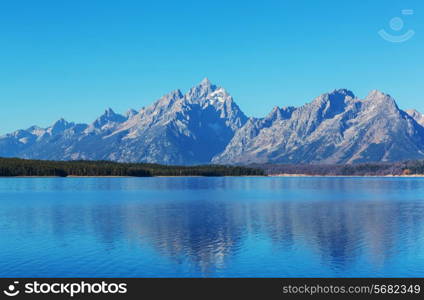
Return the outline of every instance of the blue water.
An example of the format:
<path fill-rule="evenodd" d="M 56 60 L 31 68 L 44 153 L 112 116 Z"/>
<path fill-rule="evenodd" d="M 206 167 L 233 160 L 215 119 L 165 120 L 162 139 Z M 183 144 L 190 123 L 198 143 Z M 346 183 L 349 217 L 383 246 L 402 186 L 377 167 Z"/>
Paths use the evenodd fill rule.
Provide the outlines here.
<path fill-rule="evenodd" d="M 389 277 L 424 276 L 424 178 L 1 178 L 0 183 L 0 277 L 304 277 Z"/>

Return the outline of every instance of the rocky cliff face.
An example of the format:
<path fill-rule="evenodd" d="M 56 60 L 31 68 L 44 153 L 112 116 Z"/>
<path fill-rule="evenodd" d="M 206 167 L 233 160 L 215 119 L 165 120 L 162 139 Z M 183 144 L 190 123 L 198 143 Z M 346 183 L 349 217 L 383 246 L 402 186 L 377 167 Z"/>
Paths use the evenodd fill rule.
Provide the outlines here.
<path fill-rule="evenodd" d="M 359 99 L 350 91 L 342 89 L 322 95 L 302 107 L 276 107 L 264 118 L 247 118 L 224 88 L 216 86 L 206 79 L 185 94 L 178 90 L 171 92 L 140 111 L 130 110 L 123 116 L 109 109 L 91 124 L 77 124 L 61 119 L 48 128 L 33 127 L 8 134 L 0 138 L 0 156 L 56 160 L 111 160 L 125 162 L 146 162 L 168 164 L 193 164 L 216 163 L 226 164 L 269 163 L 349 163 L 375 161 L 393 161 L 424 158 L 424 116 L 416 111 L 403 111 L 398 108 L 393 98 L 378 91 L 373 91 L 364 99 Z"/>

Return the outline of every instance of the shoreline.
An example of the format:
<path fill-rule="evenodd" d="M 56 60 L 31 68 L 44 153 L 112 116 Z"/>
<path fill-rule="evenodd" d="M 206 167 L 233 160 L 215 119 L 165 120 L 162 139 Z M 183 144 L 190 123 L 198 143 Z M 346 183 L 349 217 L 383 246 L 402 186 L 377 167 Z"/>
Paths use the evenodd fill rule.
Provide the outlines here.
<path fill-rule="evenodd" d="M 260 178 L 261 177 L 272 177 L 267 175 L 261 176 L 249 176 L 251 175 L 245 176 L 201 176 L 197 175 L 177 176 L 124 176 L 80 176 L 70 175 L 68 176 L 0 176 L 0 178 L 209 178 L 230 177 L 252 177 L 252 178 L 256 177 Z"/>
<path fill-rule="evenodd" d="M 266 175 L 269 177 L 330 177 L 328 178 L 335 177 L 358 178 L 358 177 L 371 178 L 369 177 L 382 178 L 417 178 L 424 177 L 424 174 L 406 175 L 320 175 L 300 174 L 273 174 L 271 175 Z"/>
<path fill-rule="evenodd" d="M 201 176 L 197 175 L 189 176 L 191 175 L 185 176 L 138 176 L 80 176 L 73 175 L 67 176 L 6 176 L 0 176 L 0 178 L 215 178 L 224 177 L 247 178 L 258 178 L 275 177 L 273 178 L 282 177 L 303 177 L 308 178 L 317 177 L 340 178 L 423 178 L 424 174 L 408 175 L 321 175 L 299 174 L 270 174 L 272 175 L 256 176 L 252 175 L 244 176 Z"/>

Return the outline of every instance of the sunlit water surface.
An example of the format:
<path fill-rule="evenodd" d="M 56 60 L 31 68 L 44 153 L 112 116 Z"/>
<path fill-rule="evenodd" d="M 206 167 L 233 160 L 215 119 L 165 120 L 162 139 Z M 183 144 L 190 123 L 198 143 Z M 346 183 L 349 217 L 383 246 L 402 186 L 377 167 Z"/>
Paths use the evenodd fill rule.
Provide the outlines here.
<path fill-rule="evenodd" d="M 62 178 L 1 178 L 0 183 L 0 277 L 304 277 L 337 277 L 424 276 L 424 179 L 418 178 Z"/>

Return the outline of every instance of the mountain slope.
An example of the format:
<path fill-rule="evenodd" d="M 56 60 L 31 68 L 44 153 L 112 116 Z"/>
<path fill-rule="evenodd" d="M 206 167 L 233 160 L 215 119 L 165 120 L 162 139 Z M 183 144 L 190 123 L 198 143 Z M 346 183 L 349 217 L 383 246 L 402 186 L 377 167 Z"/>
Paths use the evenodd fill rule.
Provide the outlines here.
<path fill-rule="evenodd" d="M 296 109 L 290 108 L 290 113 L 285 114 L 285 118 L 276 118 L 275 116 L 279 109 L 274 109 L 270 115 L 263 119 L 250 119 L 236 134 L 223 153 L 213 158 L 214 163 L 309 163 L 351 163 L 373 161 L 396 161 L 400 160 L 424 158 L 424 128 L 417 123 L 412 117 L 398 108 L 395 102 L 390 96 L 374 90 L 363 100 L 359 100 L 349 90 L 337 90 L 323 95 L 310 103 Z"/>
<path fill-rule="evenodd" d="M 147 162 L 167 164 L 192 164 L 209 163 L 214 156 L 223 151 L 237 130 L 246 122 L 247 118 L 225 90 L 212 84 L 209 80 L 205 79 L 184 95 L 178 90 L 169 93 L 150 106 L 138 112 L 131 110 L 124 116 L 115 113 L 110 109 L 90 125 L 69 123 L 64 120 L 59 121 L 47 129 L 38 129 L 38 133 L 31 129 L 19 131 L 0 138 L 0 156 L 40 159 L 69 160 L 85 159 L 90 160 L 109 160 L 133 162 Z"/>

